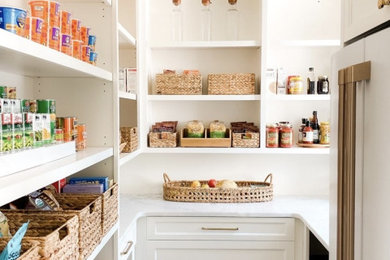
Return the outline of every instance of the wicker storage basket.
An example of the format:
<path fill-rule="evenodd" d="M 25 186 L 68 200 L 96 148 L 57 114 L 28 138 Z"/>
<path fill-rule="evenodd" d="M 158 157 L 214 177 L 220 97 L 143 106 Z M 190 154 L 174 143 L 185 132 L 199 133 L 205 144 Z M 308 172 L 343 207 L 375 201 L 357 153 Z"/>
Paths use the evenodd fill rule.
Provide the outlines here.
<path fill-rule="evenodd" d="M 190 188 L 192 181 L 171 181 L 166 173 L 164 173 L 163 196 L 165 200 L 181 202 L 193 202 L 216 203 L 238 203 L 261 202 L 271 201 L 273 198 L 273 193 L 272 174 L 270 174 L 265 178 L 264 182 L 244 181 L 236 181 L 238 188 L 229 189 L 219 188 Z M 209 181 L 200 181 L 201 184 L 205 184 Z M 268 178 L 271 181 L 267 182 Z"/>
<path fill-rule="evenodd" d="M 202 79 L 201 75 L 188 75 L 166 74 L 156 74 L 156 90 L 157 94 L 168 95 L 202 95 Z"/>
<path fill-rule="evenodd" d="M 102 198 L 102 222 L 103 236 L 115 225 L 118 219 L 118 184 L 114 184 L 113 186 L 109 188 L 106 192 L 103 193 Z"/>
<path fill-rule="evenodd" d="M 102 238 L 102 199 L 101 195 L 73 194 L 59 194 L 55 196 L 60 205 L 65 212 L 74 214 L 78 216 L 79 220 L 79 245 L 80 259 L 85 259 L 92 253 L 95 248 L 100 242 Z M 62 214 L 58 211 L 53 213 Z"/>
<path fill-rule="evenodd" d="M 208 95 L 240 95 L 255 94 L 255 73 L 238 73 L 236 74 L 208 74 Z"/>
<path fill-rule="evenodd" d="M 258 148 L 260 145 L 260 134 L 258 133 L 233 133 L 232 136 L 232 147 L 239 148 Z"/>
<path fill-rule="evenodd" d="M 121 143 L 126 143 L 126 144 L 121 152 L 128 153 L 135 151 L 138 147 L 138 140 L 137 127 L 120 127 L 121 135 Z"/>
<path fill-rule="evenodd" d="M 29 241 L 23 240 L 20 255 L 17 259 L 18 260 L 39 260 L 42 258 L 39 254 L 40 246 L 39 248 L 39 243 L 36 241 Z M 2 238 L 1 240 L 0 238 L 0 252 L 2 252 L 6 246 L 9 240 L 9 239 Z"/>
<path fill-rule="evenodd" d="M 75 260 L 79 259 L 79 252 L 78 235 L 79 226 L 78 217 L 72 214 L 61 212 L 61 214 L 54 215 L 50 212 L 42 211 L 33 211 L 19 210 L 15 211 L 7 210 L 1 210 L 8 219 L 11 233 L 14 234 L 24 222 L 30 221 L 28 229 L 24 238 L 25 241 L 35 241 L 39 243 L 39 252 L 41 259 L 48 260 L 61 260 L 65 259 L 70 260 Z"/>
<path fill-rule="evenodd" d="M 173 148 L 177 146 L 177 132 L 173 133 L 165 132 L 164 133 L 150 132 L 149 135 L 149 147 L 156 148 Z"/>

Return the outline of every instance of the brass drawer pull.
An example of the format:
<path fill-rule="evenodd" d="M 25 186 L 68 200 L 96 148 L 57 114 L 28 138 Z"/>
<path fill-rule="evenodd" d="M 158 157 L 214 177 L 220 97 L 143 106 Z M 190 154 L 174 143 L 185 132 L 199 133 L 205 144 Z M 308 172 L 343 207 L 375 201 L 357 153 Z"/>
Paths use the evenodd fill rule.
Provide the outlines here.
<path fill-rule="evenodd" d="M 239 229 L 238 227 L 232 228 L 214 228 L 202 227 L 202 230 L 209 231 L 238 231 Z"/>
<path fill-rule="evenodd" d="M 121 255 L 125 255 L 128 254 L 128 253 L 132 247 L 133 245 L 133 241 L 128 241 L 125 249 L 122 253 L 121 251 Z"/>

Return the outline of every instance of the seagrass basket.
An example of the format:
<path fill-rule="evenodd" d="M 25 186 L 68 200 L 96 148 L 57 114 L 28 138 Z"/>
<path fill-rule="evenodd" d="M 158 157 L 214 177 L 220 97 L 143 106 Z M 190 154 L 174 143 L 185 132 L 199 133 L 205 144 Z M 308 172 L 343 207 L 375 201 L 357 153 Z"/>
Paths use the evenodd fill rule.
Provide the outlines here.
<path fill-rule="evenodd" d="M 135 151 L 138 147 L 138 140 L 137 127 L 120 127 L 121 137 L 121 143 L 126 143 L 122 149 L 121 152 L 128 153 Z"/>
<path fill-rule="evenodd" d="M 192 181 L 171 181 L 167 174 L 163 174 L 164 181 L 163 188 L 163 198 L 166 200 L 180 202 L 191 202 L 214 203 L 242 203 L 265 202 L 273 200 L 273 193 L 272 174 L 267 175 L 264 182 L 246 181 L 236 181 L 238 188 L 231 188 L 227 189 L 223 188 L 192 188 L 191 185 Z M 209 183 L 206 179 L 202 181 L 200 181 L 201 185 Z M 270 182 L 267 182 L 268 178 Z"/>
<path fill-rule="evenodd" d="M 235 74 L 208 74 L 208 95 L 246 95 L 255 94 L 255 73 L 237 73 Z"/>
<path fill-rule="evenodd" d="M 254 133 L 233 133 L 232 136 L 232 147 L 239 148 L 258 148 L 260 145 L 260 134 L 258 133 L 252 132 Z"/>
<path fill-rule="evenodd" d="M 40 260 L 41 258 L 39 254 L 40 246 L 39 248 L 39 243 L 36 241 L 29 241 L 23 240 L 22 242 L 20 256 L 16 259 L 19 260 Z M 4 239 L 0 239 L 0 252 L 2 252 L 6 246 L 9 240 L 10 239 L 6 239 L 2 238 Z"/>
<path fill-rule="evenodd" d="M 177 146 L 177 139 L 178 139 L 176 131 L 175 133 L 165 132 L 161 133 L 155 132 L 150 132 L 149 135 L 149 147 L 154 148 L 173 148 Z"/>
<path fill-rule="evenodd" d="M 102 198 L 102 222 L 103 236 L 117 223 L 118 219 L 118 184 L 114 184 L 113 186 L 109 188 L 106 192 L 103 193 Z"/>
<path fill-rule="evenodd" d="M 202 79 L 201 75 L 197 75 L 189 74 L 191 75 L 183 74 L 182 75 L 176 74 L 156 74 L 156 90 L 157 94 L 168 95 L 202 95 Z"/>
<path fill-rule="evenodd" d="M 11 233 L 15 234 L 22 224 L 30 221 L 27 231 L 24 238 L 24 241 L 31 241 L 39 243 L 39 251 L 40 259 L 49 260 L 61 260 L 65 259 L 70 260 L 75 260 L 79 259 L 79 226 L 78 217 L 73 214 L 70 214 L 62 212 L 59 214 L 52 214 L 52 212 L 42 211 L 14 210 L 2 210 L 5 216 L 7 217 Z"/>

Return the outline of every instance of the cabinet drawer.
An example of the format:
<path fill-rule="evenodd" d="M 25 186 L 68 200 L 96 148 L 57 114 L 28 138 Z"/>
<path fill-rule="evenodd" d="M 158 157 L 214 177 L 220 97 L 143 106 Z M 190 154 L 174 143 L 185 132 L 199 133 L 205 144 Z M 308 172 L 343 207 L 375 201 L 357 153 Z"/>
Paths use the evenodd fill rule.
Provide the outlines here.
<path fill-rule="evenodd" d="M 294 228 L 295 222 L 293 218 L 253 218 L 203 217 L 147 217 L 147 239 L 150 240 L 266 240 L 270 241 L 274 240 L 289 241 L 294 240 Z"/>

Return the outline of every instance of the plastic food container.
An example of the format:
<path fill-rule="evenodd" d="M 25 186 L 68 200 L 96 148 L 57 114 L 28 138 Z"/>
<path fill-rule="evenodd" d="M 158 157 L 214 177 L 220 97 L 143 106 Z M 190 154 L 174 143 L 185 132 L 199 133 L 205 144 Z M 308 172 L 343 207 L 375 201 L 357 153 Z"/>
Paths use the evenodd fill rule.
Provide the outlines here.
<path fill-rule="evenodd" d="M 203 123 L 197 120 L 193 120 L 195 121 L 191 121 L 187 124 L 188 136 L 190 138 L 200 138 L 204 137 L 204 127 Z"/>
<path fill-rule="evenodd" d="M 81 41 L 77 40 L 72 40 L 72 55 L 73 57 L 78 59 L 81 60 L 82 43 Z"/>
<path fill-rule="evenodd" d="M 71 35 L 67 34 L 66 34 L 62 34 L 61 37 L 61 52 L 66 54 L 68 55 L 72 55 L 71 37 Z"/>
<path fill-rule="evenodd" d="M 72 39 L 75 40 L 80 40 L 81 38 L 81 21 L 78 19 L 72 19 L 71 25 Z"/>
<path fill-rule="evenodd" d="M 0 7 L 0 28 L 21 36 L 25 36 L 25 25 L 27 13 L 25 10 L 15 8 L 7 7 Z"/>
<path fill-rule="evenodd" d="M 58 27 L 51 27 L 49 31 L 49 47 L 58 51 L 60 50 L 60 32 L 60 28 Z"/>
<path fill-rule="evenodd" d="M 61 33 L 66 34 L 71 34 L 71 16 L 72 16 L 70 12 L 66 11 L 61 11 Z"/>
<path fill-rule="evenodd" d="M 84 45 L 83 44 L 81 51 L 81 53 L 82 61 L 87 62 L 91 61 L 90 60 L 90 54 L 91 50 L 90 46 Z"/>

